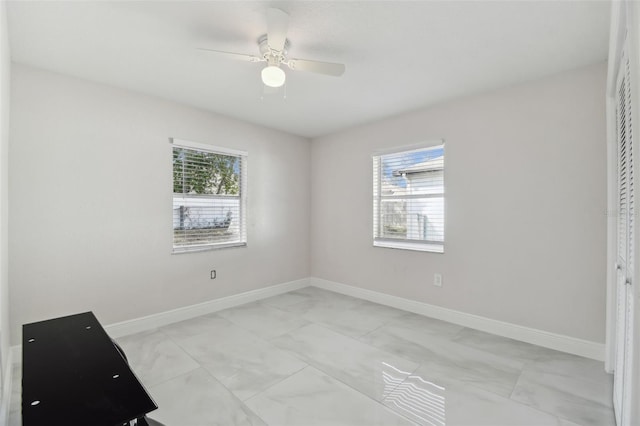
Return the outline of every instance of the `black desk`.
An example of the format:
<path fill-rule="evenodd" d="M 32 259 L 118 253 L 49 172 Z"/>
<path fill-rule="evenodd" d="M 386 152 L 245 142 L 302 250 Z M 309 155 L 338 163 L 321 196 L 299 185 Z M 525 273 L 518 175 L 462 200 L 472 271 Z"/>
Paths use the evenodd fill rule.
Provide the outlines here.
<path fill-rule="evenodd" d="M 23 325 L 22 426 L 53 426 L 57 425 L 98 426 L 113 426 L 126 424 L 131 420 L 141 418 L 148 412 L 155 410 L 157 406 L 116 348 L 92 312 L 79 314 Z"/>

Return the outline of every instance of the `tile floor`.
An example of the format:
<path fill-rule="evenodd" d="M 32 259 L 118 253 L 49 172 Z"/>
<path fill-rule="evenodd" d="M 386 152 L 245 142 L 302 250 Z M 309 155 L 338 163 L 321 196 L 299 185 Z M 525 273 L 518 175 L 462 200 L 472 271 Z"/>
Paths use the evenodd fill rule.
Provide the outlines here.
<path fill-rule="evenodd" d="M 526 425 L 599 426 L 614 425 L 611 397 L 612 377 L 604 372 L 602 363 L 485 333 L 312 287 L 300 290 L 142 333 L 118 339 L 128 356 L 132 367 L 160 407 L 151 416 L 169 426 L 241 425 L 425 425 L 429 426 L 480 425 Z M 9 425 L 20 425 L 20 368 L 16 366 Z"/>

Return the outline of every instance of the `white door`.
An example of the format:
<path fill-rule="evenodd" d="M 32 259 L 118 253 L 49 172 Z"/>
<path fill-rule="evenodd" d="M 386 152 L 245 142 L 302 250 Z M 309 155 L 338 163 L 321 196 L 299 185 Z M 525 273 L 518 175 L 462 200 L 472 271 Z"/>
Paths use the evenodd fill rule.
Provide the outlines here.
<path fill-rule="evenodd" d="M 622 55 L 618 75 L 616 90 L 616 116 L 617 138 L 617 193 L 618 197 L 617 232 L 617 261 L 616 270 L 617 276 L 616 349 L 614 369 L 614 407 L 617 424 L 624 425 L 628 423 L 630 404 L 628 398 L 630 394 L 631 376 L 631 355 L 632 348 L 631 341 L 633 322 L 633 269 L 634 241 L 633 237 L 634 221 L 634 158 L 632 146 L 633 131 L 639 131 L 632 128 L 631 117 L 631 86 L 628 55 L 625 47 Z"/>

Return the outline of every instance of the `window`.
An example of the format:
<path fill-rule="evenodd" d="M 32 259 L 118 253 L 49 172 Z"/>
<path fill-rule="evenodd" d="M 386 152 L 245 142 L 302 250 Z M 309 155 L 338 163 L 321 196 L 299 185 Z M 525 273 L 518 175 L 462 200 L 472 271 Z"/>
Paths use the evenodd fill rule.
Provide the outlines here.
<path fill-rule="evenodd" d="M 374 215 L 373 222 L 374 246 L 436 252 L 444 252 L 444 144 L 439 145 L 375 155 L 373 159 L 373 207 Z"/>
<path fill-rule="evenodd" d="M 246 245 L 246 163 L 247 153 L 174 139 L 173 141 L 173 252 L 176 253 Z"/>

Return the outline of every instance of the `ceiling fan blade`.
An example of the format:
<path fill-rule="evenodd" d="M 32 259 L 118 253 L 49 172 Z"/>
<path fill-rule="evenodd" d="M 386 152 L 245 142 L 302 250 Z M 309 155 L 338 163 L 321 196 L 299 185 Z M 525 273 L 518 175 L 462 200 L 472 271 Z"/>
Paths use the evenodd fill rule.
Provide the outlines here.
<path fill-rule="evenodd" d="M 274 50 L 282 52 L 285 45 L 289 23 L 289 15 L 285 12 L 279 9 L 273 8 L 269 8 L 267 11 L 267 38 L 269 47 Z"/>
<path fill-rule="evenodd" d="M 300 59 L 291 59 L 287 61 L 287 65 L 293 70 L 297 70 L 313 72 L 333 76 L 340 76 L 344 73 L 346 68 L 344 64 L 324 62 Z"/>
<path fill-rule="evenodd" d="M 197 48 L 199 50 L 216 53 L 217 54 L 226 56 L 237 60 L 241 60 L 249 62 L 259 62 L 265 60 L 257 56 L 237 53 L 223 51 L 205 48 Z"/>

